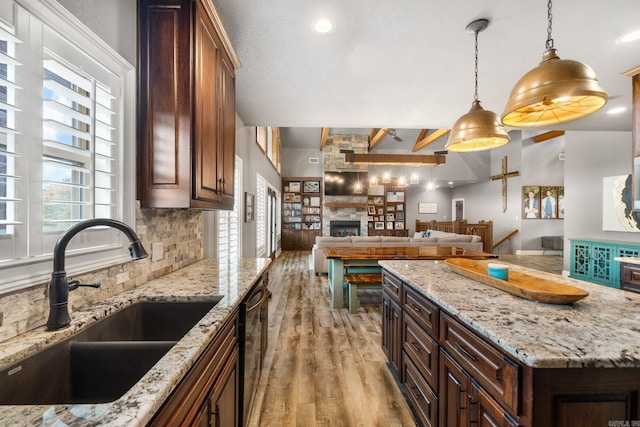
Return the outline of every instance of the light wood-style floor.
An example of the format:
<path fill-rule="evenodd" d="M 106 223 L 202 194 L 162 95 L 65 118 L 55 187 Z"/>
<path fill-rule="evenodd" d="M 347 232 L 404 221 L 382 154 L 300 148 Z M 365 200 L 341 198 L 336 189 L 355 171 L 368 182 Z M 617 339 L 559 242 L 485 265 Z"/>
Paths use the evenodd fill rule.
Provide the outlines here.
<path fill-rule="evenodd" d="M 287 251 L 273 262 L 269 274 L 272 297 L 269 303 L 269 343 L 265 358 L 265 365 L 248 426 L 299 426 L 303 427 L 322 426 L 416 426 L 412 413 L 386 365 L 386 360 L 381 348 L 381 321 L 379 297 L 375 296 L 368 302 L 361 300 L 361 307 L 357 314 L 349 314 L 347 309 L 336 310 L 330 308 L 326 276 L 315 276 L 309 265 L 310 251 Z M 500 261 L 518 263 L 556 273 L 562 270 L 562 257 L 540 256 L 528 256 L 524 259 L 511 255 L 500 257 Z"/>

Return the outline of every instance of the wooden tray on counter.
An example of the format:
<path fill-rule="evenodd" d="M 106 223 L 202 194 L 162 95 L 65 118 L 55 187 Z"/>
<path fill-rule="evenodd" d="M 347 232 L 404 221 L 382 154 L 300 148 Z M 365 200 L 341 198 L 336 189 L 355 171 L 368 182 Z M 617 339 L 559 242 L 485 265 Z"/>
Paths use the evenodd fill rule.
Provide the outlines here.
<path fill-rule="evenodd" d="M 499 289 L 514 295 L 531 300 L 547 303 L 556 304 L 570 304 L 583 298 L 588 296 L 588 292 L 573 286 L 536 276 L 523 273 L 510 269 L 507 281 L 495 278 L 488 275 L 488 266 L 487 262 L 461 258 L 452 258 L 444 261 L 452 271 L 469 278 Z"/>

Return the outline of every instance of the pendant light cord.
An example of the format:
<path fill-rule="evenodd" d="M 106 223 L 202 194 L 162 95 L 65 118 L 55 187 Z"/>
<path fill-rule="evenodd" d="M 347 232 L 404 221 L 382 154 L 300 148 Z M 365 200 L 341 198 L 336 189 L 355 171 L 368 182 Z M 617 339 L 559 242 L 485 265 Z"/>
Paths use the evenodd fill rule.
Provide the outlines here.
<path fill-rule="evenodd" d="M 548 24 L 547 33 L 546 48 L 547 50 L 555 48 L 554 47 L 554 41 L 552 37 L 552 0 L 548 0 Z"/>
<path fill-rule="evenodd" d="M 478 101 L 479 97 L 478 96 L 478 35 L 479 31 L 475 31 L 475 86 L 474 97 L 474 101 Z"/>

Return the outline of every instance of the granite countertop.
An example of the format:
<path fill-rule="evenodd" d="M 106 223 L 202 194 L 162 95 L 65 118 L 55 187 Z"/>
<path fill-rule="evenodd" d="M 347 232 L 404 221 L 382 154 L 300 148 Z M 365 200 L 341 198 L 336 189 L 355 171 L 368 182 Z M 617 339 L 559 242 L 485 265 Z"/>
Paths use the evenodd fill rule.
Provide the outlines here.
<path fill-rule="evenodd" d="M 454 273 L 441 261 L 380 261 L 380 265 L 401 278 L 479 334 L 483 336 L 526 365 L 541 368 L 620 367 L 640 367 L 640 295 L 510 264 L 510 269 L 571 285 L 589 291 L 589 296 L 570 305 L 559 305 L 540 303 L 517 297 L 500 290 Z"/>
<path fill-rule="evenodd" d="M 131 304 L 141 301 L 174 301 L 205 300 L 224 295 L 221 301 L 207 314 L 135 385 L 119 399 L 113 402 L 97 404 L 0 406 L 0 425 L 7 426 L 145 426 L 204 350 L 256 281 L 268 268 L 270 259 L 242 259 L 231 265 L 219 266 L 217 260 L 204 260 L 157 279 L 152 280 L 141 286 L 108 299 L 88 309 L 71 312 L 72 326 L 60 331 L 48 332 L 42 327 L 0 344 L 0 370 L 53 343 L 64 339 L 92 323 Z"/>
<path fill-rule="evenodd" d="M 640 265 L 640 258 L 638 257 L 616 257 L 615 256 L 614 261 L 617 261 L 623 263 L 631 264 Z"/>

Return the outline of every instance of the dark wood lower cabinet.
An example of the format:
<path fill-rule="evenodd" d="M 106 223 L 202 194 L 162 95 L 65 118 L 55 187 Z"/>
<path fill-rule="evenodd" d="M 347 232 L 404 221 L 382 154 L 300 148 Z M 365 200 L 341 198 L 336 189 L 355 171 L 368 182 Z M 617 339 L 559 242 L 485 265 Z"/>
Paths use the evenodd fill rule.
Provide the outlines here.
<path fill-rule="evenodd" d="M 640 293 L 640 265 L 628 263 L 621 263 L 620 268 L 621 269 L 620 274 L 621 281 L 620 286 L 621 289 L 637 293 Z"/>
<path fill-rule="evenodd" d="M 212 420 L 218 420 L 220 426 L 237 426 L 239 414 L 238 405 L 240 401 L 239 392 L 239 369 L 238 314 L 237 310 L 223 326 L 220 331 L 185 377 L 152 420 L 149 425 L 154 426 L 185 426 L 198 425 L 209 426 Z M 213 416 L 216 407 L 223 408 L 219 414 Z"/>
<path fill-rule="evenodd" d="M 382 293 L 382 321 L 383 325 L 382 346 L 383 351 L 389 362 L 395 375 L 399 378 L 401 374 L 402 340 L 402 310 L 399 304 L 385 292 Z"/>
<path fill-rule="evenodd" d="M 384 270 L 383 275 L 382 346 L 392 372 L 399 376 L 406 398 L 413 410 L 417 421 L 421 426 L 459 427 L 482 426 L 509 427 L 598 427 L 614 425 L 632 425 L 640 419 L 640 368 L 533 368 L 519 361 L 489 341 L 421 293 Z"/>
<path fill-rule="evenodd" d="M 440 426 L 449 427 L 465 426 L 469 425 L 469 400 L 471 379 L 455 360 L 443 350 L 441 350 L 440 357 L 440 382 L 439 399 L 440 403 L 439 408 Z"/>

